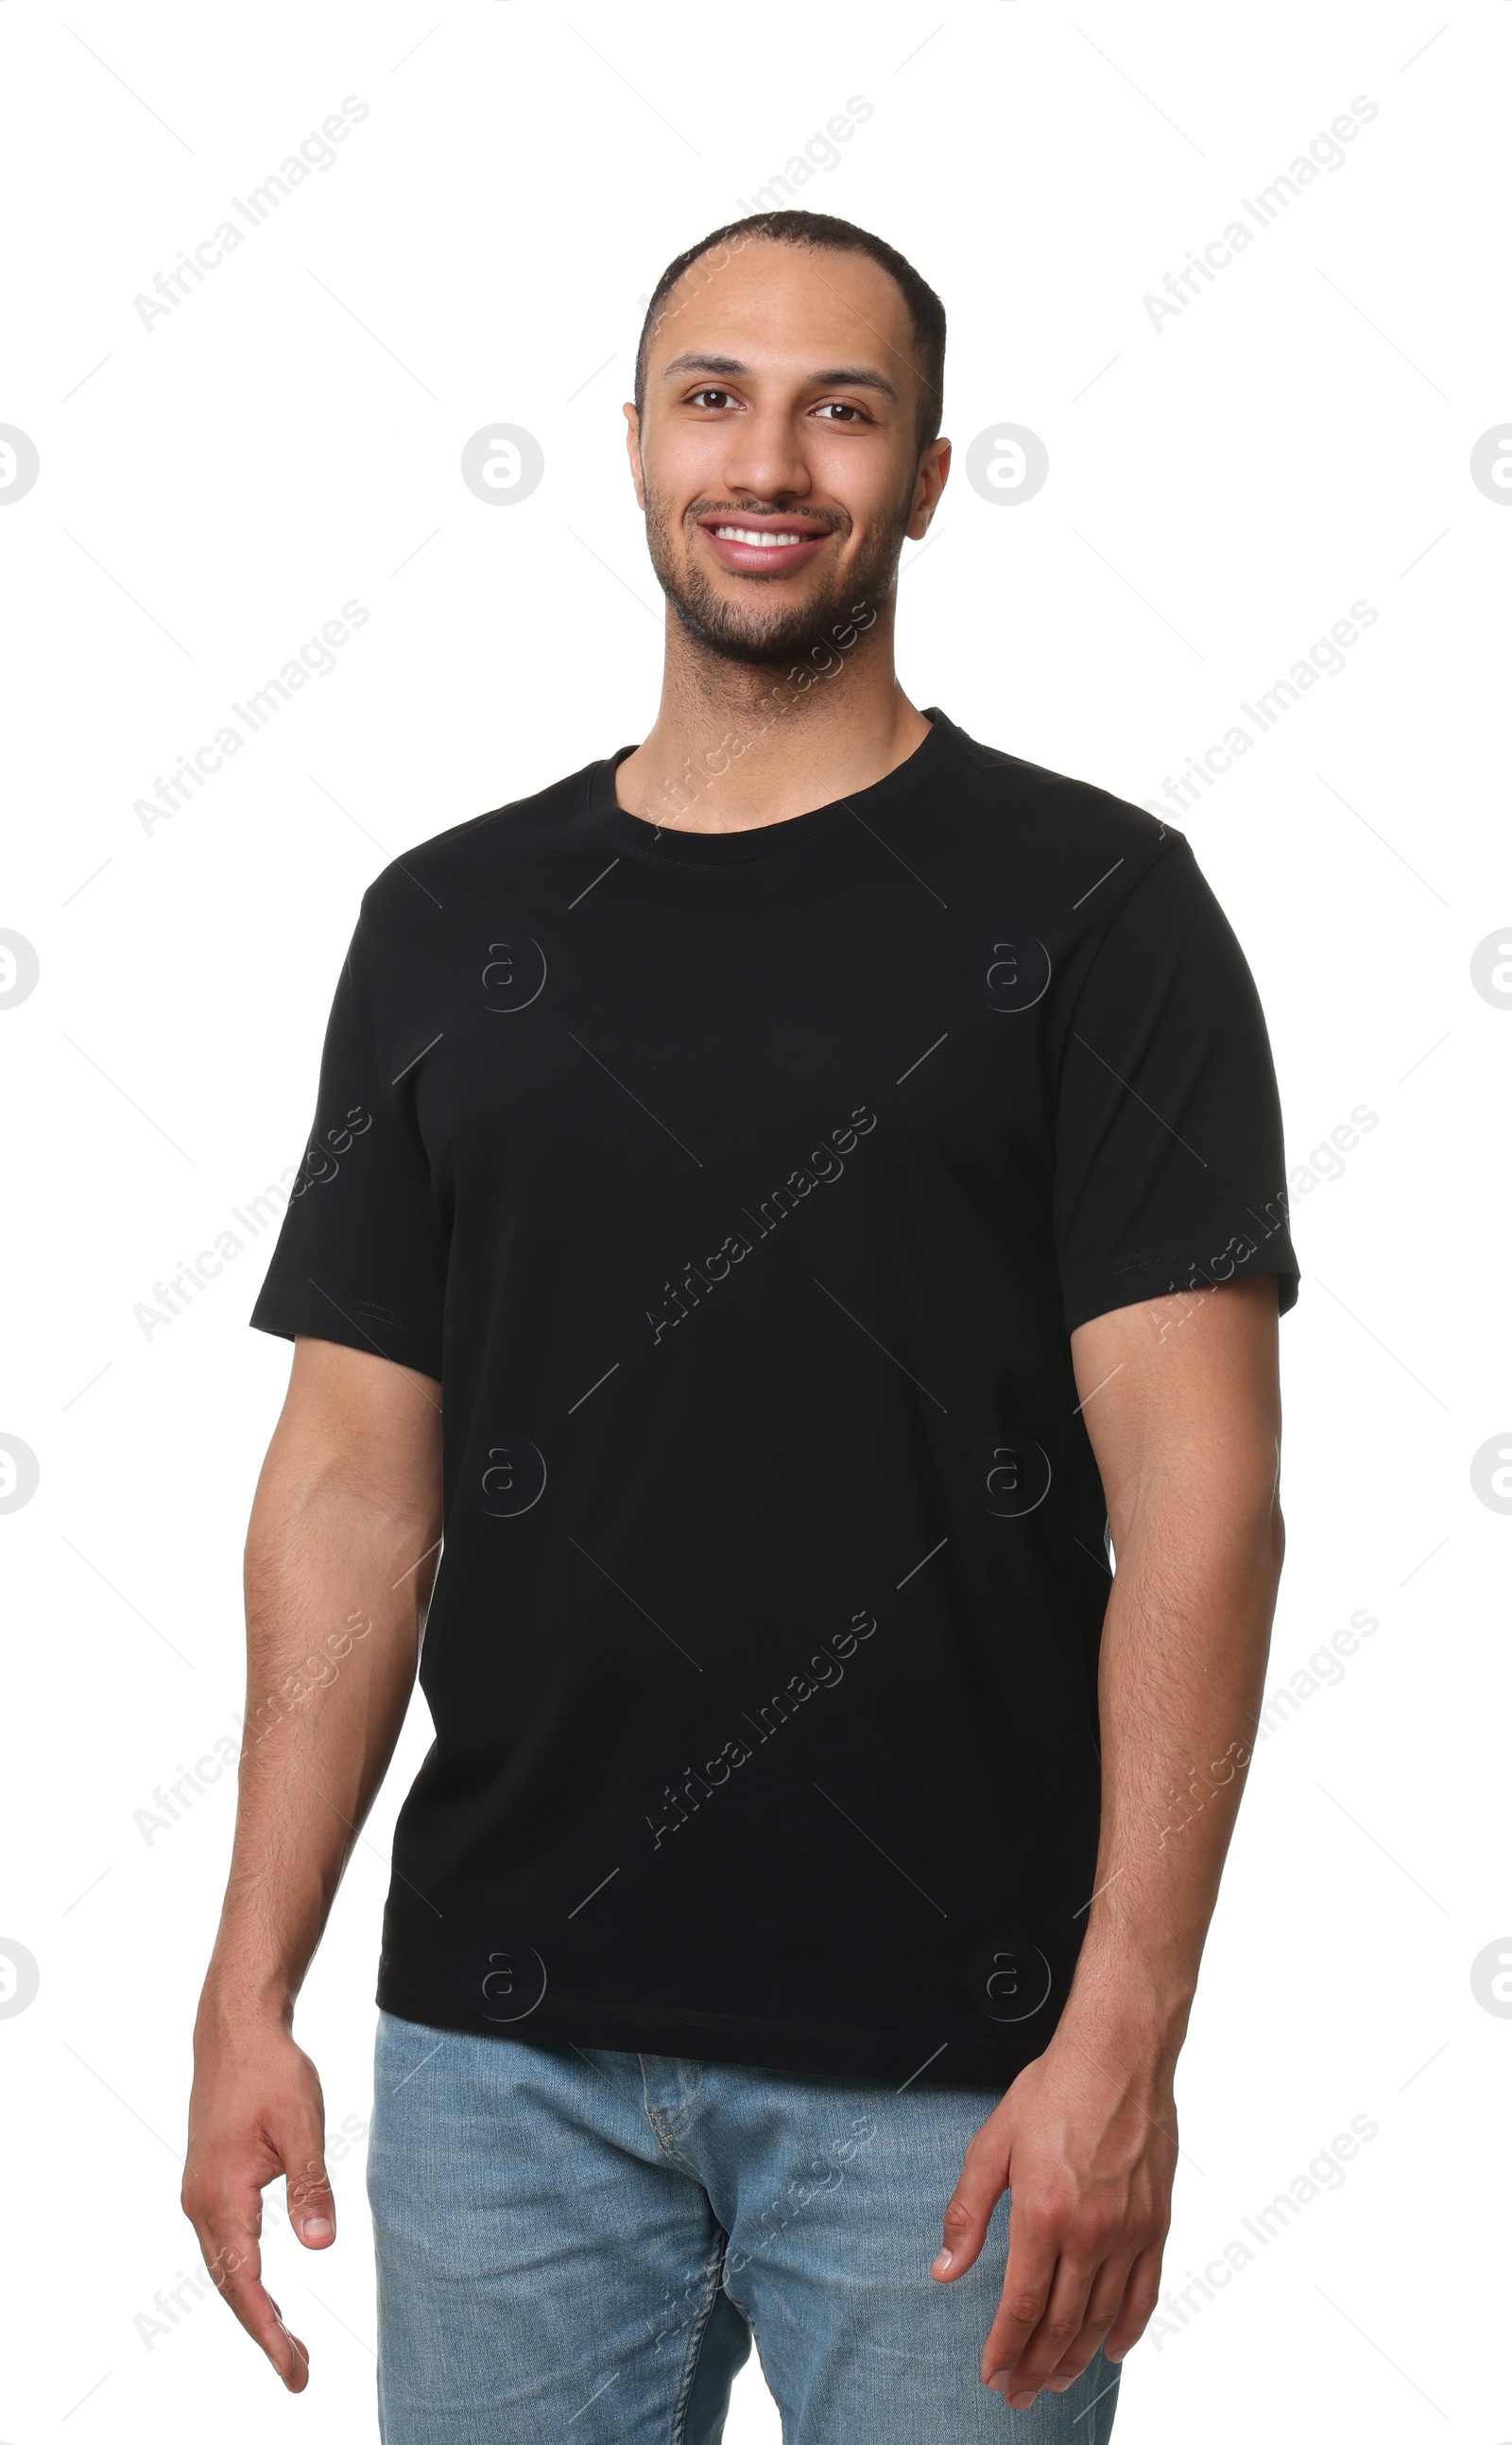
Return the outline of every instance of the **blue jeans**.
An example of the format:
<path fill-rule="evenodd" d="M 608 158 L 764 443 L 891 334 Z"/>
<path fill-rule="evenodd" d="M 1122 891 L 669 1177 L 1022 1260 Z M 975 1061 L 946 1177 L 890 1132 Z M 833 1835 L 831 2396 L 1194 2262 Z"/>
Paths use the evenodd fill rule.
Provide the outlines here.
<path fill-rule="evenodd" d="M 735 2376 L 755 2341 L 788 2445 L 962 2445 L 989 2437 L 1020 2445 L 1107 2445 L 1119 2378 L 1099 2352 L 1074 2387 L 1017 2414 L 980 2380 L 980 2354 L 999 2299 L 1006 2248 L 1006 2200 L 977 2267 L 952 2286 L 928 2276 L 967 2140 L 999 2100 L 998 2092 L 801 2076 L 719 2062 L 450 2032 L 380 2013 L 367 2176 L 379 2265 L 379 2430 L 385 2445 L 718 2445 Z"/>

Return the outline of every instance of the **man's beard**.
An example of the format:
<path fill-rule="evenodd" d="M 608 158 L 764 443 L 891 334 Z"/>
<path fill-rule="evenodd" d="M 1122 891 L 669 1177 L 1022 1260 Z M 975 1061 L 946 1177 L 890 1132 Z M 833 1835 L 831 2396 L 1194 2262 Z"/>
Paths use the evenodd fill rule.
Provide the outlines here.
<path fill-rule="evenodd" d="M 874 611 L 893 589 L 912 500 L 912 486 L 891 522 L 877 531 L 863 558 L 848 572 L 837 572 L 822 591 L 798 605 L 764 608 L 758 593 L 729 601 L 691 559 L 679 566 L 674 554 L 672 523 L 653 492 L 647 491 L 646 528 L 648 549 L 658 583 L 693 641 L 721 659 L 760 666 L 788 664 L 819 644 L 835 643 L 865 608 Z M 709 512 L 696 506 L 687 522 L 693 525 Z M 727 523 L 738 523 L 738 511 L 730 512 Z M 764 505 L 752 514 L 773 514 Z"/>

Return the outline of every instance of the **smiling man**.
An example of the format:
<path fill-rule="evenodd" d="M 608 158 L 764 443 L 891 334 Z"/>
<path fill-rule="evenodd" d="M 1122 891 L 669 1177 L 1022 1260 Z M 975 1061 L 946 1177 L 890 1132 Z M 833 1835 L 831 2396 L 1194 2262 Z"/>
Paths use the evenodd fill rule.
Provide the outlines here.
<path fill-rule="evenodd" d="M 1250 972 L 1184 837 L 1134 807 L 993 748 L 903 693 L 892 654 L 900 553 L 927 535 L 946 480 L 941 302 L 895 250 L 844 221 L 783 211 L 718 231 L 669 267 L 649 304 L 627 415 L 630 468 L 667 609 L 663 699 L 644 739 L 405 852 L 367 890 L 330 1015 L 311 1139 L 252 1321 L 295 1344 L 289 1394 L 258 1485 L 248 1549 L 248 1729 L 232 1876 L 197 2022 L 184 2203 L 228 2301 L 292 2391 L 308 2364 L 260 2280 L 260 2188 L 282 2174 L 303 2244 L 334 2240 L 319 2080 L 292 2035 L 293 2005 L 420 1674 L 437 1735 L 400 1815 L 384 1928 L 369 2175 L 379 2262 L 379 2421 L 386 2445 L 489 2445 L 569 2435 L 583 2445 L 714 2445 L 753 2334 L 791 2445 L 923 2445 L 1017 2433 L 1039 2445 L 1107 2440 L 1122 2361 L 1155 2305 L 1177 2148 L 1172 2080 L 1255 1726 L 1281 1554 L 1277 1319 L 1297 1298 L 1275 1075 Z"/>

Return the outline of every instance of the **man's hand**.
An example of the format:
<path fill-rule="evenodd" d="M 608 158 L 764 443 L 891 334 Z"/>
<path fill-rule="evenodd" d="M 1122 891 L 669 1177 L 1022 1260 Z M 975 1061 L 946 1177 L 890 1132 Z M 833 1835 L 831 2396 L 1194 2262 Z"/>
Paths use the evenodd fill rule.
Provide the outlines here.
<path fill-rule="evenodd" d="M 335 2239 L 334 2202 L 326 2171 L 324 2101 L 316 2069 L 281 2023 L 246 2019 L 208 2025 L 202 2010 L 189 2118 L 190 2141 L 181 2193 L 182 2208 L 194 2225 L 207 2268 L 228 2304 L 291 2393 L 302 2392 L 308 2380 L 308 2355 L 304 2342 L 289 2331 L 261 2280 L 262 2189 L 281 2174 L 286 2177 L 289 2224 L 305 2247 L 327 2249 Z"/>
<path fill-rule="evenodd" d="M 1082 2375 L 1102 2343 L 1107 2359 L 1119 2361 L 1141 2335 L 1156 2305 L 1177 2150 L 1170 2077 L 1164 2069 L 1130 2073 L 1112 2048 L 1092 2045 L 1063 2025 L 1044 2054 L 1023 2071 L 967 2147 L 961 2177 L 943 2214 L 944 2247 L 930 2271 L 940 2282 L 955 2281 L 978 2260 L 995 2206 L 1005 2189 L 1011 2192 L 1010 2246 L 1001 2301 L 985 2346 L 980 2375 L 1015 2409 L 1028 2408 L 1041 2387 L 1063 2393 Z"/>

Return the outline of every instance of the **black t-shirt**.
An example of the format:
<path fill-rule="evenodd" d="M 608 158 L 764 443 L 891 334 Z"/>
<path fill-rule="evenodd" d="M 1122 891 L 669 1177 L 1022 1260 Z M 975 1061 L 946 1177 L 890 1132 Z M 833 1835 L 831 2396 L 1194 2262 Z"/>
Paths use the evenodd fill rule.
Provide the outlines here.
<path fill-rule="evenodd" d="M 1129 804 L 979 744 L 934 708 L 926 739 L 881 782 L 795 818 L 718 836 L 658 828 L 616 806 L 613 757 L 408 850 L 367 889 L 328 1024 L 313 1131 L 252 1323 L 377 1352 L 443 1384 L 445 1541 L 420 1667 L 437 1734 L 399 1819 L 377 1996 L 385 2009 L 437 2026 L 887 2080 L 1004 2084 L 1045 2045 L 1066 1997 L 1092 1889 L 1099 1804 L 1096 1653 L 1110 1585 L 1105 1500 L 1072 1372 L 1069 1334 L 1097 1313 L 1250 1273 L 1275 1273 L 1282 1311 L 1297 1299 L 1275 1073 L 1250 970 L 1185 837 Z"/>

